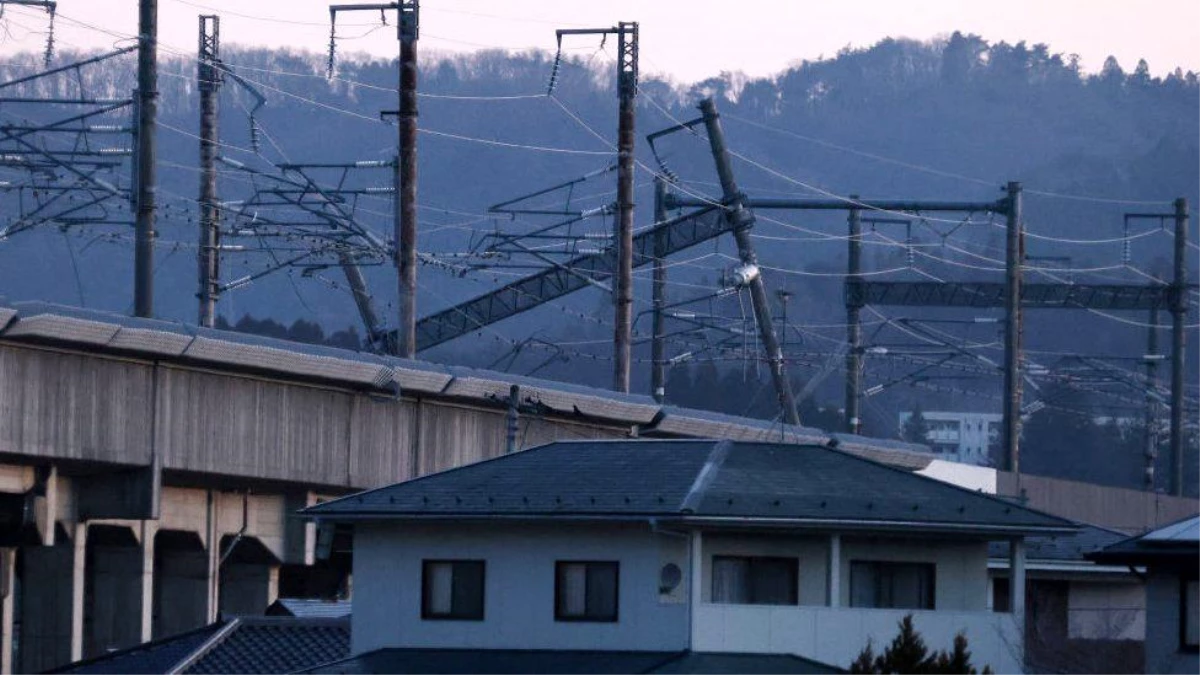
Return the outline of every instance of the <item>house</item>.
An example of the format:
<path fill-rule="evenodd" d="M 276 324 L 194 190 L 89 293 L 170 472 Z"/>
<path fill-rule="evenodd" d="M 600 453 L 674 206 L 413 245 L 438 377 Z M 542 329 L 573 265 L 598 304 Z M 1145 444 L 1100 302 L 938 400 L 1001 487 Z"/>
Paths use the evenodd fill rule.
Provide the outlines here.
<path fill-rule="evenodd" d="M 1083 525 L 1077 533 L 1026 538 L 1025 662 L 1027 670 L 1034 672 L 1076 673 L 1141 673 L 1144 662 L 1145 616 L 1144 583 L 1137 571 L 1123 565 L 1104 565 L 1091 562 L 1084 556 L 1126 538 L 1121 532 L 1091 525 Z M 992 584 L 992 610 L 1009 612 L 1009 561 L 1005 544 L 993 543 L 989 548 L 989 574 Z"/>
<path fill-rule="evenodd" d="M 1088 556 L 1100 564 L 1146 566 L 1145 596 L 1146 616 L 1144 673 L 1195 673 L 1200 671 L 1200 591 L 1197 578 L 1200 566 L 1200 515 L 1170 524 L 1142 535 L 1122 540 Z"/>
<path fill-rule="evenodd" d="M 894 637 L 899 620 L 909 613 L 932 648 L 949 648 L 956 633 L 966 633 L 977 666 L 1010 673 L 1021 670 L 1025 576 L 1024 537 L 1075 533 L 1070 521 L 822 446 L 700 440 L 558 442 L 308 507 L 303 513 L 320 521 L 355 525 L 351 662 L 323 667 L 330 672 L 416 669 L 443 672 L 470 672 L 464 649 L 499 655 L 522 649 L 525 670 L 561 670 L 566 653 L 687 655 L 689 659 L 747 658 L 751 655 L 793 655 L 845 669 L 869 640 L 878 647 Z M 1013 572 L 1011 613 L 989 611 L 988 542 L 1006 542 Z M 606 666 L 596 660 L 590 670 L 576 663 L 570 672 L 603 672 Z M 417 659 L 440 653 L 438 664 Z"/>
<path fill-rule="evenodd" d="M 120 673 L 161 674 L 252 673 L 279 674 L 290 673 L 344 658 L 348 655 L 350 627 L 346 619 L 312 618 L 305 619 L 245 616 L 224 619 L 191 631 L 66 665 L 48 672 L 82 675 Z"/>

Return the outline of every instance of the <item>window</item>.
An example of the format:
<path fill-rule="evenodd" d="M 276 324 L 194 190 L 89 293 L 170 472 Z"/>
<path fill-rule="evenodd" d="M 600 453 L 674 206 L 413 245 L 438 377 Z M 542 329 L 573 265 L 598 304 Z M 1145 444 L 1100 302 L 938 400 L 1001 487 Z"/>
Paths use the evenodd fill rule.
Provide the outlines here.
<path fill-rule="evenodd" d="M 556 576 L 555 595 L 555 620 L 564 621 L 616 622 L 618 615 L 618 563 L 614 561 L 601 562 L 591 561 L 557 561 L 555 569 Z"/>
<path fill-rule="evenodd" d="M 484 620 L 484 581 L 485 563 L 481 560 L 424 560 L 422 568 L 422 600 L 421 615 L 423 619 Z"/>
<path fill-rule="evenodd" d="M 798 558 L 776 557 L 713 556 L 711 598 L 714 603 L 779 605 L 798 605 Z"/>
<path fill-rule="evenodd" d="M 935 609 L 935 565 L 928 563 L 908 563 L 873 561 L 851 561 L 850 602 L 852 607 L 912 609 Z"/>
<path fill-rule="evenodd" d="M 1181 615 L 1181 646 L 1184 651 L 1200 651 L 1200 586 L 1197 579 L 1187 579 L 1182 582 Z"/>

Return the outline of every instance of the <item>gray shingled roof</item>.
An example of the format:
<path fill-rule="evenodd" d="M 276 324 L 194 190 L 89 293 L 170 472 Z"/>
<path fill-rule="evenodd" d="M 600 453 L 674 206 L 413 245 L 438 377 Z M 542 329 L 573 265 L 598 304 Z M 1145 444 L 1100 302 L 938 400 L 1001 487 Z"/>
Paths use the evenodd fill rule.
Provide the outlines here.
<path fill-rule="evenodd" d="M 826 447 L 702 440 L 562 441 L 308 507 L 303 513 L 332 520 L 519 517 L 529 519 L 608 518 L 626 520 L 656 519 L 700 523 L 769 524 L 834 528 L 908 525 L 965 531 L 1072 532 L 1077 527 L 1063 519 Z"/>
<path fill-rule="evenodd" d="M 1092 553 L 1123 539 L 1127 536 L 1117 531 L 1092 525 L 1082 525 L 1080 531 L 1073 533 L 1030 537 L 1026 539 L 1026 558 L 1030 561 L 1083 562 L 1087 554 Z M 1008 553 L 1008 544 L 1003 542 L 992 542 L 989 546 L 989 557 L 1007 559 Z"/>
<path fill-rule="evenodd" d="M 300 619 L 288 617 L 241 617 L 212 624 L 183 634 L 67 665 L 51 672 L 104 674 L 115 673 L 161 674 L 170 673 L 196 674 L 207 673 L 258 673 L 285 674 L 344 658 L 349 654 L 350 625 L 347 619 Z"/>
<path fill-rule="evenodd" d="M 791 655 L 675 652 L 550 650 L 530 650 L 416 649 L 387 648 L 366 653 L 342 661 L 320 665 L 303 672 L 349 674 L 396 673 L 489 674 L 530 673 L 591 674 L 600 673 L 788 673 L 805 674 L 846 672 L 835 667 Z"/>

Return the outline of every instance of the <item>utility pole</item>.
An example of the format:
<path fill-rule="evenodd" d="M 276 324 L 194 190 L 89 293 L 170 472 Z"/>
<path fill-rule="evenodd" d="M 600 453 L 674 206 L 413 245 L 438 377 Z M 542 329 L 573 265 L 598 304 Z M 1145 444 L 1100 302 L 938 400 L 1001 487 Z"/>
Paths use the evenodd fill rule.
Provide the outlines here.
<path fill-rule="evenodd" d="M 153 314 L 153 264 L 156 205 L 156 126 L 158 93 L 157 88 L 157 0 L 139 0 L 138 63 L 137 154 L 135 158 L 137 179 L 136 194 L 134 297 L 135 316 L 150 318 Z"/>
<path fill-rule="evenodd" d="M 847 338 L 845 403 L 844 401 L 846 432 L 853 434 L 859 434 L 861 430 L 861 413 L 860 413 L 863 353 L 861 319 L 861 305 L 850 302 L 850 294 L 847 294 L 846 302 L 847 318 Z M 847 284 L 861 284 L 862 225 L 860 208 L 854 206 L 849 210 L 848 223 L 849 227 L 848 250 Z M 851 195 L 850 198 L 855 204 L 859 199 L 858 195 Z"/>
<path fill-rule="evenodd" d="M 614 369 L 613 390 L 628 393 L 630 389 L 633 265 L 633 209 L 635 109 L 638 75 L 638 22 L 619 22 L 616 27 L 596 29 L 561 29 L 556 32 L 559 42 L 564 35 L 616 34 L 618 41 L 618 57 L 617 61 L 619 106 L 618 141 L 618 176 L 617 217 L 614 245 L 617 253 L 614 326 Z"/>
<path fill-rule="evenodd" d="M 199 325 L 213 328 L 218 290 L 219 268 L 219 228 L 216 159 L 218 152 L 218 106 L 222 72 L 217 66 L 219 59 L 219 17 L 215 15 L 200 15 L 199 20 L 198 86 L 200 98 L 200 184 L 199 188 L 200 224 L 198 255 L 199 275 Z"/>
<path fill-rule="evenodd" d="M 1172 335 L 1170 442 L 1169 446 L 1171 474 L 1170 493 L 1181 497 L 1183 493 L 1184 442 L 1183 435 L 1183 415 L 1185 348 L 1185 319 L 1189 303 L 1188 297 L 1186 251 L 1189 218 L 1187 200 L 1181 197 L 1174 201 L 1175 236 L 1174 241 L 1174 278 L 1171 291 Z"/>
<path fill-rule="evenodd" d="M 722 129 L 713 99 L 705 98 L 699 105 L 722 188 L 725 216 L 731 226 L 738 249 L 740 260 L 747 273 L 752 303 L 761 338 L 778 399 L 786 423 L 796 426 L 800 424 L 796 403 L 786 371 L 764 285 L 758 272 L 757 259 L 749 233 L 755 219 L 753 213 L 743 205 L 744 198 L 735 181 Z"/>
<path fill-rule="evenodd" d="M 1006 213 L 1006 273 L 1005 296 L 1004 364 L 1003 431 L 1003 470 L 1019 474 L 1019 446 L 1021 406 L 1022 368 L 1022 323 L 1021 290 L 1024 247 L 1021 186 L 1020 182 L 1009 182 L 1006 187 L 1008 207 Z"/>
<path fill-rule="evenodd" d="M 1152 493 L 1155 489 L 1155 465 L 1158 452 L 1158 437 L 1157 430 L 1158 420 L 1157 387 L 1158 333 L 1159 313 L 1157 308 L 1150 309 L 1147 348 L 1145 357 L 1146 379 L 1146 405 L 1144 413 L 1144 457 L 1145 461 L 1144 488 Z"/>
<path fill-rule="evenodd" d="M 395 173 L 396 206 L 394 212 L 394 262 L 398 276 L 398 308 L 396 341 L 396 354 L 406 358 L 416 357 L 415 327 L 416 323 L 417 217 L 417 82 L 418 78 L 417 45 L 419 34 L 419 0 L 401 0 L 396 3 L 330 5 L 331 29 L 329 60 L 330 76 L 333 70 L 336 17 L 339 11 L 379 11 L 396 10 L 398 14 L 397 29 L 400 50 L 398 64 L 398 111 L 384 111 L 381 115 L 395 115 L 398 119 L 398 163 Z M 356 291 L 356 299 L 361 295 Z"/>
<path fill-rule="evenodd" d="M 660 230 L 655 233 L 652 285 L 652 305 L 653 309 L 651 355 L 651 393 L 656 402 L 663 403 L 665 399 L 665 389 L 666 371 L 664 335 L 665 331 L 664 307 L 666 302 L 665 234 Z M 654 216 L 656 224 L 665 222 L 668 218 L 665 203 L 667 188 L 666 179 L 660 175 L 655 177 L 655 193 Z"/>

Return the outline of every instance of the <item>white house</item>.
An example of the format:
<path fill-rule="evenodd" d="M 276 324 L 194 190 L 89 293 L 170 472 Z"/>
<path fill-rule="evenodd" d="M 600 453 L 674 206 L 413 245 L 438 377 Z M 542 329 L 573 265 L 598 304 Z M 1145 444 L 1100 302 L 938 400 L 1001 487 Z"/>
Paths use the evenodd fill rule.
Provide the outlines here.
<path fill-rule="evenodd" d="M 1146 610 L 1145 647 L 1145 673 L 1195 673 L 1200 671 L 1200 561 L 1200 516 L 1195 516 L 1111 545 L 1088 556 L 1101 564 L 1133 565 L 1146 566 L 1145 601 Z"/>
<path fill-rule="evenodd" d="M 303 512 L 319 521 L 354 523 L 355 541 L 351 660 L 326 669 L 362 672 L 421 670 L 464 672 L 481 665 L 466 653 L 504 659 L 523 649 L 525 670 L 564 671 L 563 658 L 616 658 L 619 653 L 674 660 L 671 672 L 716 668 L 714 658 L 730 670 L 748 669 L 746 658 L 788 658 L 757 671 L 821 672 L 821 663 L 845 669 L 870 639 L 878 651 L 896 634 L 899 620 L 909 613 L 931 648 L 948 649 L 956 633 L 966 633 L 976 667 L 1016 673 L 1023 665 L 1024 537 L 1075 532 L 1073 523 L 1002 500 L 823 447 L 695 440 L 643 441 L 560 442 L 320 504 Z M 1010 613 L 989 610 L 988 543 L 1006 542 L 1012 573 Z M 609 662 L 590 669 L 626 670 Z"/>

